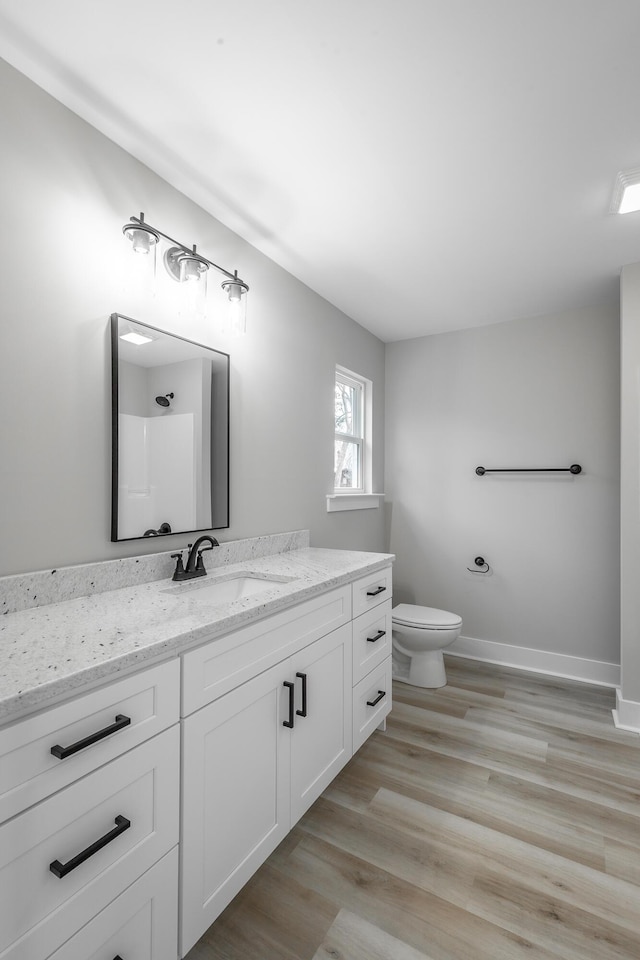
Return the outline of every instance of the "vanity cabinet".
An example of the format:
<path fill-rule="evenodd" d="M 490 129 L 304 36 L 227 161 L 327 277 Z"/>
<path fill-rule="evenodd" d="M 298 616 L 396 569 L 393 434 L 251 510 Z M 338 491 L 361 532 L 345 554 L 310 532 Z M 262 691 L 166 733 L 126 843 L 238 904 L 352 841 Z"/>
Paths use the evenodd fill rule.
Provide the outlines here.
<path fill-rule="evenodd" d="M 383 724 L 390 707 L 391 568 L 325 592 L 210 641 L 168 661 L 104 685 L 0 729 L 0 960 L 176 960 L 189 950 L 375 728 Z"/>
<path fill-rule="evenodd" d="M 158 895 L 149 885 L 148 871 L 177 846 L 179 819 L 179 762 L 178 664 L 174 662 L 150 669 L 0 731 L 0 764 L 3 774 L 2 807 L 5 820 L 0 827 L 0 956 L 9 960 L 46 960 L 91 920 L 105 927 L 115 946 L 113 956 L 126 954 L 118 948 L 120 921 L 112 909 L 109 920 L 97 918 L 123 891 L 138 881 L 139 894 L 149 902 Z M 163 899 L 172 897 L 174 906 L 162 926 L 174 939 L 154 952 L 154 960 L 174 960 L 177 935 L 175 900 L 177 893 L 177 857 L 162 867 Z M 22 807 L 14 817 L 16 802 Z M 131 952 L 126 960 L 138 960 Z"/>
<path fill-rule="evenodd" d="M 183 769 L 181 929 L 181 956 L 185 955 L 352 755 L 352 674 L 351 623 L 347 622 L 187 717 L 183 723 Z M 281 616 L 279 626 L 270 623 L 263 635 L 263 650 L 284 633 L 294 648 L 318 631 L 318 603 L 313 601 Z M 325 613 L 338 604 L 346 618 L 350 610 L 349 588 L 321 598 Z"/>
<path fill-rule="evenodd" d="M 391 707 L 391 571 L 389 567 L 188 653 L 183 656 L 183 793 L 181 853 L 181 957 L 185 955 L 376 727 L 382 725 Z"/>

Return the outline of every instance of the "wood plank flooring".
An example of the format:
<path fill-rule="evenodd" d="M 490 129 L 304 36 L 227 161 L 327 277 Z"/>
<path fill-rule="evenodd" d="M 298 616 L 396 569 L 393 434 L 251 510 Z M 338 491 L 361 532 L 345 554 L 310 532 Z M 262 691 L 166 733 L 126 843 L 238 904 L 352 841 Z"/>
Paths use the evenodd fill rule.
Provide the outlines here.
<path fill-rule="evenodd" d="M 189 960 L 560 960 L 640 960 L 640 737 L 612 726 L 613 690 L 447 657 L 448 686 L 434 692 L 394 683 L 394 707 L 385 732 L 376 732 L 187 956 Z"/>

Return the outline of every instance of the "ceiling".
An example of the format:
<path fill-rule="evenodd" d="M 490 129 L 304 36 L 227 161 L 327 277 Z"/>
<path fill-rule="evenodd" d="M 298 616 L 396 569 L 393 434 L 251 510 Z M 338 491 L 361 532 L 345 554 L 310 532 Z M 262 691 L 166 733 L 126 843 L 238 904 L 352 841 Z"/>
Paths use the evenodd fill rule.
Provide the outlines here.
<path fill-rule="evenodd" d="M 572 309 L 615 299 L 621 265 L 640 260 L 640 214 L 613 216 L 609 211 L 617 171 L 640 166 L 640 127 L 638 123 L 640 4 L 637 0 L 195 0 L 27 0 L 0 0 L 0 55 L 279 264 L 383 340 L 388 341 Z"/>

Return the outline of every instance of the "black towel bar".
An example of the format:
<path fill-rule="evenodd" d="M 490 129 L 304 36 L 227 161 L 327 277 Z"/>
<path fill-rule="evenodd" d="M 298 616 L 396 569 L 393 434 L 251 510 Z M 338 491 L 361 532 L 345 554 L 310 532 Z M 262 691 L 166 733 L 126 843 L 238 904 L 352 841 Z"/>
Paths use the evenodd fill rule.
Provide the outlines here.
<path fill-rule="evenodd" d="M 517 473 L 524 472 L 528 473 L 535 472 L 568 472 L 574 475 L 579 475 L 582 471 L 582 467 L 578 464 L 573 464 L 567 468 L 486 468 L 482 466 L 478 466 L 475 471 L 478 476 L 482 476 L 488 473 Z"/>

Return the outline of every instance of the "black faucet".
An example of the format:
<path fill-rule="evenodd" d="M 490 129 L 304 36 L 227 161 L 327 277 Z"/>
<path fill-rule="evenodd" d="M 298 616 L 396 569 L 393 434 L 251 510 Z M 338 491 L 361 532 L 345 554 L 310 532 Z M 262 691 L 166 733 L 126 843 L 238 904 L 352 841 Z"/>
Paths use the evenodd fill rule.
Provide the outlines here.
<path fill-rule="evenodd" d="M 172 558 L 177 560 L 175 570 L 172 579 L 176 581 L 186 580 L 207 575 L 202 558 L 202 553 L 207 550 L 212 550 L 214 546 L 219 546 L 217 539 L 208 535 L 204 535 L 196 540 L 194 544 L 188 544 L 188 548 L 189 552 L 187 560 L 186 569 L 183 565 L 182 553 L 171 554 Z M 208 542 L 210 546 L 200 547 L 204 542 Z"/>

